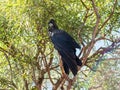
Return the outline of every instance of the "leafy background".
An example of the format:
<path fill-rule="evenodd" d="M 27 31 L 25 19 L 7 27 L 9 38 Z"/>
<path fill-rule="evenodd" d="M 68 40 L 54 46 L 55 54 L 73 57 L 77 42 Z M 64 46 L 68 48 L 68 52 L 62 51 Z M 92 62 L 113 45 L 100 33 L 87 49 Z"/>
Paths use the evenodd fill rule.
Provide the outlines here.
<path fill-rule="evenodd" d="M 119 57 L 120 51 L 120 1 L 114 0 L 100 0 L 102 1 L 96 0 L 57 0 L 0 0 L 0 89 L 21 90 L 55 90 L 59 89 L 64 90 L 95 90 L 120 90 L 120 55 Z M 53 17 L 57 22 L 59 28 L 64 30 L 68 32 L 81 46 L 81 53 L 78 55 L 83 62 L 83 66 L 79 70 L 78 76 L 74 78 L 70 73 L 69 77 L 74 79 L 73 81 L 65 79 L 63 75 L 59 66 L 60 59 L 58 54 L 50 40 L 48 36 L 48 32 L 47 27 L 48 21 Z"/>

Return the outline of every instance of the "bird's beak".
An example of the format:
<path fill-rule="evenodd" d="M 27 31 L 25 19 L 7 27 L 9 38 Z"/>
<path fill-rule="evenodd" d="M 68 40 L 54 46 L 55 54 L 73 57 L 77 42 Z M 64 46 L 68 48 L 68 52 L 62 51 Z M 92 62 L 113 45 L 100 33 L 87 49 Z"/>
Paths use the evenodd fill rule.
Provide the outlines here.
<path fill-rule="evenodd" d="M 53 24 L 51 23 L 49 23 L 49 28 L 53 27 Z"/>

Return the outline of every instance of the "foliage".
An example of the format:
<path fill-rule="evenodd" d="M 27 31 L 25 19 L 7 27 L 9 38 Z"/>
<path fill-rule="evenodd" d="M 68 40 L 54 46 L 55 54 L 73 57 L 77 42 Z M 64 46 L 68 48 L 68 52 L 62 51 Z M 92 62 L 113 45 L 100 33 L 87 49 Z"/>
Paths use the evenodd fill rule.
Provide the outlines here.
<path fill-rule="evenodd" d="M 52 90 L 60 89 L 64 90 L 68 89 L 88 89 L 92 90 L 97 89 L 108 90 L 106 89 L 113 90 L 118 90 L 120 85 L 120 81 L 118 81 L 120 78 L 120 61 L 119 63 L 120 57 L 119 58 L 120 49 L 119 51 L 120 45 L 120 36 L 119 38 L 120 30 L 120 2 L 116 0 L 100 0 L 102 1 L 96 0 L 97 1 L 91 0 L 88 1 L 84 0 L 26 0 L 2 0 L 0 3 L 0 63 L 0 88 L 14 90 L 41 90 L 39 89 L 45 90 L 49 90 L 54 89 Z M 62 74 L 59 65 L 59 56 L 50 41 L 48 36 L 47 25 L 48 21 L 53 17 L 57 22 L 60 28 L 65 30 L 77 40 L 81 46 L 81 51 L 79 55 L 80 59 L 83 61 L 83 65 L 78 74 L 77 77 L 72 78 L 71 74 L 69 75 L 70 79 L 66 79 Z"/>

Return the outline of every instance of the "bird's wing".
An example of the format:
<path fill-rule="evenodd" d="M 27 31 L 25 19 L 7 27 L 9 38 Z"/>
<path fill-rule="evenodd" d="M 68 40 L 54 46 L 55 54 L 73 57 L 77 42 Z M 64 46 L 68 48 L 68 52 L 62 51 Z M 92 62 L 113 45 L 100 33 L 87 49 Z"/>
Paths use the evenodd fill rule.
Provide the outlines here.
<path fill-rule="evenodd" d="M 57 33 L 53 33 L 55 34 L 51 37 L 52 43 L 53 41 L 54 46 L 58 51 L 60 54 L 63 61 L 65 72 L 68 74 L 69 73 L 68 68 L 69 67 L 74 75 L 76 75 L 78 70 L 77 67 L 77 62 L 74 60 L 76 60 L 75 49 L 76 48 L 77 48 L 77 44 L 79 46 L 71 36 L 66 33 L 61 31 L 62 32 Z M 74 46 L 75 44 L 76 46 Z"/>
<path fill-rule="evenodd" d="M 80 45 L 67 33 L 65 31 L 59 30 L 57 34 L 56 32 L 51 38 L 53 43 L 55 44 L 57 41 L 57 44 L 61 44 L 63 46 L 65 47 L 63 48 L 70 49 L 80 48 Z"/>
<path fill-rule="evenodd" d="M 64 31 L 62 31 L 61 35 L 63 38 L 63 40 L 70 42 L 68 43 L 74 46 L 74 48 L 80 48 L 80 46 L 68 33 Z"/>
<path fill-rule="evenodd" d="M 76 75 L 78 70 L 77 65 L 77 63 L 74 56 L 75 56 L 75 55 L 68 51 L 61 50 L 63 51 L 57 51 L 60 53 L 62 61 L 63 61 L 63 66 L 66 74 L 69 74 L 69 68 L 71 70 L 75 77 L 75 75 Z"/>

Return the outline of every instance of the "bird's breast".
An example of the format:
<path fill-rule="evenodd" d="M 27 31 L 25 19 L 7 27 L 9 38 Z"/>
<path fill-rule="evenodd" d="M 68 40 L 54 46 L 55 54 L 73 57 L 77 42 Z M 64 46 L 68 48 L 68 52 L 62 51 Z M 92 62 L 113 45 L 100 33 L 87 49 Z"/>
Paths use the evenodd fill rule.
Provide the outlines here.
<path fill-rule="evenodd" d="M 51 37 L 55 34 L 53 32 L 49 32 L 49 36 Z"/>

